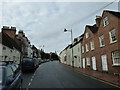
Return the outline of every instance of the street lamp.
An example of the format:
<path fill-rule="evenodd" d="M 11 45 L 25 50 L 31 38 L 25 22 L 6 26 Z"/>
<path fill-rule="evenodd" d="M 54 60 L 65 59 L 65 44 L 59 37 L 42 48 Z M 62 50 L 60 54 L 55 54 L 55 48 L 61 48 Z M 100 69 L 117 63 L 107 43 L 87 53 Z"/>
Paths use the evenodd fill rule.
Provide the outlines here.
<path fill-rule="evenodd" d="M 64 32 L 68 32 L 67 31 L 71 32 L 71 45 L 72 47 L 73 39 L 72 29 L 70 30 L 64 29 Z M 72 66 L 74 69 L 74 63 L 73 50 L 73 46 L 72 48 Z"/>

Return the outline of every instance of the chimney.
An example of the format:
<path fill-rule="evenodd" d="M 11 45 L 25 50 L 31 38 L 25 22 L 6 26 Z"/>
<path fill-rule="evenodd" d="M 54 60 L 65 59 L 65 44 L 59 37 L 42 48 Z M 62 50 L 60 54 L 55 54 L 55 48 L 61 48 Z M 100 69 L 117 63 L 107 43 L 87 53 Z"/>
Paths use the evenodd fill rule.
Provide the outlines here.
<path fill-rule="evenodd" d="M 7 34 L 7 35 L 13 39 L 15 38 L 16 32 L 16 27 L 12 27 L 10 28 L 7 26 L 3 26 L 2 31 L 2 32 Z"/>
<path fill-rule="evenodd" d="M 22 38 L 24 35 L 23 30 L 19 30 L 18 35 L 19 38 Z"/>
<path fill-rule="evenodd" d="M 100 16 L 96 16 L 96 20 L 95 18 L 96 22 L 96 26 L 99 27 L 100 25 L 100 24 L 102 17 Z"/>

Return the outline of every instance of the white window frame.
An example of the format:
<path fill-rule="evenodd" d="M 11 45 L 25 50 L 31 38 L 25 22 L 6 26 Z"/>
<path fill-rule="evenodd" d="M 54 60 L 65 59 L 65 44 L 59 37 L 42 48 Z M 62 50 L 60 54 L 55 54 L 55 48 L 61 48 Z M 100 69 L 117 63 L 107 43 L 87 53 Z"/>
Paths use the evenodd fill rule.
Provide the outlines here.
<path fill-rule="evenodd" d="M 90 66 L 90 57 L 86 57 L 87 66 Z"/>
<path fill-rule="evenodd" d="M 94 50 L 95 48 L 93 39 L 90 43 L 91 46 L 91 50 Z"/>
<path fill-rule="evenodd" d="M 89 51 L 88 44 L 87 42 L 86 47 L 86 52 L 88 52 Z"/>
<path fill-rule="evenodd" d="M 99 37 L 100 47 L 101 47 L 105 46 L 104 35 L 102 35 Z M 102 44 L 102 42 L 103 42 L 103 43 Z"/>
<path fill-rule="evenodd" d="M 84 53 L 84 46 L 82 46 L 82 53 Z"/>
<path fill-rule="evenodd" d="M 85 38 L 89 38 L 89 32 L 86 32 L 85 36 L 87 37 Z"/>
<path fill-rule="evenodd" d="M 113 66 L 120 66 L 120 52 L 118 51 L 114 51 L 113 50 L 112 55 Z"/>
<path fill-rule="evenodd" d="M 110 43 L 114 43 L 117 42 L 116 36 L 116 32 L 115 31 L 117 30 L 113 29 L 109 32 L 110 39 Z M 115 37 L 116 40 L 113 41 L 113 37 Z M 114 35 L 111 33 L 114 33 L 115 36 L 111 36 Z"/>
<path fill-rule="evenodd" d="M 103 25 L 104 27 L 108 25 L 109 24 L 108 17 L 105 17 L 103 20 Z"/>

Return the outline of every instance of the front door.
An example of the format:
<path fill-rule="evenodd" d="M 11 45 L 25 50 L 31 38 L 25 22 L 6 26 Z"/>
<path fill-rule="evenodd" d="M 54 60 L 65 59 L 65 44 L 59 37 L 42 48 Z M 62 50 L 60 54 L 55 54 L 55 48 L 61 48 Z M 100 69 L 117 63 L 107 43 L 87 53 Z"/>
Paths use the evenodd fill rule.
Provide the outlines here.
<path fill-rule="evenodd" d="M 103 55 L 101 56 L 102 60 L 102 70 L 104 71 L 108 71 L 107 58 L 107 56 L 105 55 Z"/>
<path fill-rule="evenodd" d="M 85 58 L 83 58 L 83 68 L 85 68 Z"/>
<path fill-rule="evenodd" d="M 92 66 L 93 70 L 97 70 L 96 65 L 96 58 L 94 57 L 92 57 Z"/>

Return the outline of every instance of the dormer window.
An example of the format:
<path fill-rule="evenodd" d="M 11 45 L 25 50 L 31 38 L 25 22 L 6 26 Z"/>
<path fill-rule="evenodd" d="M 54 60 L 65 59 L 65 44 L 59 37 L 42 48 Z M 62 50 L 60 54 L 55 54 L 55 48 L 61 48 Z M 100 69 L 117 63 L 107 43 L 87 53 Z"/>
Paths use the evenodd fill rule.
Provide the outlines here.
<path fill-rule="evenodd" d="M 104 27 L 108 25 L 109 24 L 108 19 L 108 17 L 105 17 L 103 20 L 103 25 Z"/>
<path fill-rule="evenodd" d="M 87 33 L 85 35 L 87 39 L 89 36 L 89 32 L 85 32 Z"/>

